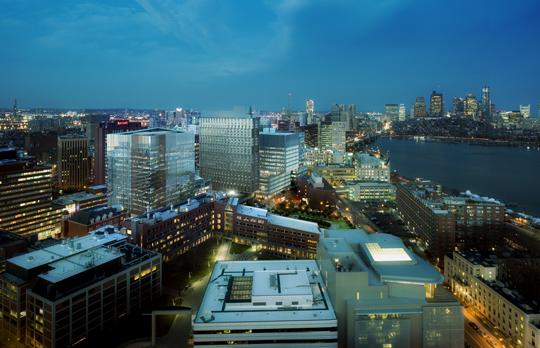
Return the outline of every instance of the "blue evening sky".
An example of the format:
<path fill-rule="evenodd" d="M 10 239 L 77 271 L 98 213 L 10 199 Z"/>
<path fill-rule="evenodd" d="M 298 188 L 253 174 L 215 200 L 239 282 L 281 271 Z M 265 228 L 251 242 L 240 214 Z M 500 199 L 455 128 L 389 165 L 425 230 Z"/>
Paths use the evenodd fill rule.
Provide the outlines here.
<path fill-rule="evenodd" d="M 516 109 L 521 104 L 533 104 L 534 114 L 540 99 L 540 1 L 536 0 L 242 0 L 48 0 L 0 0 L 0 106 L 8 106 L 18 97 L 20 106 L 172 108 L 178 106 L 206 109 L 226 109 L 236 105 L 253 105 L 256 109 L 277 110 L 287 105 L 287 93 L 292 92 L 292 105 L 298 109 L 303 108 L 305 98 L 315 99 L 317 110 L 328 110 L 332 103 L 356 103 L 359 110 L 383 110 L 385 103 L 404 103 L 409 107 L 417 95 L 428 96 L 433 89 L 443 91 L 447 108 L 451 103 L 451 97 L 471 92 L 479 95 L 483 83 L 491 86 L 493 99 L 499 108 Z"/>

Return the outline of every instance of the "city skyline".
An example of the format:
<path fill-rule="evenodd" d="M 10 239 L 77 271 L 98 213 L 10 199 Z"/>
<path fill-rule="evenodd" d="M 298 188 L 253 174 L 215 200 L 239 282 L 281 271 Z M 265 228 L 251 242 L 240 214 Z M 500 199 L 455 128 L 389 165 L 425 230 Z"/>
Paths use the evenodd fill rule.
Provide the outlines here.
<path fill-rule="evenodd" d="M 44 6 L 31 1 L 4 1 L 3 12 L 0 16 L 0 34 L 5 38 L 0 70 L 6 82 L 0 89 L 0 105 L 10 107 L 16 97 L 23 107 L 101 108 L 173 108 L 178 105 L 188 105 L 198 109 L 228 109 L 235 105 L 252 104 L 255 109 L 278 110 L 288 105 L 288 93 L 292 93 L 291 108 L 303 110 L 306 99 L 311 98 L 325 109 L 335 103 L 356 103 L 360 110 L 381 111 L 386 103 L 404 103 L 410 107 L 419 94 L 427 98 L 432 90 L 443 92 L 448 106 L 452 97 L 472 93 L 479 97 L 483 85 L 489 85 L 498 108 L 514 110 L 521 104 L 537 105 L 540 93 L 534 78 L 540 71 L 535 59 L 539 49 L 533 46 L 540 29 L 533 23 L 540 5 L 533 1 L 522 1 L 509 7 L 502 1 L 469 4 L 461 0 L 439 5 L 424 1 L 353 2 L 349 1 L 286 1 L 215 4 L 211 1 L 155 2 L 144 0 L 109 3 L 91 1 L 69 7 L 64 0 Z"/>

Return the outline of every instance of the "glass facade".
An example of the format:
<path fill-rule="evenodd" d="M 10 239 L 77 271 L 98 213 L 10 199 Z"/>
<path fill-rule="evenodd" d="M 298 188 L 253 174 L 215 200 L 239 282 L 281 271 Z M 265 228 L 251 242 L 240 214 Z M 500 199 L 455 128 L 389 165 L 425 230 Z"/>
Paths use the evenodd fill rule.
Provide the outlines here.
<path fill-rule="evenodd" d="M 132 214 L 141 214 L 149 209 L 151 210 L 179 202 L 193 195 L 195 170 L 194 139 L 194 134 L 175 130 L 159 129 L 152 129 L 132 132 L 112 134 L 108 135 L 107 144 L 107 178 L 111 204 L 120 204 Z"/>

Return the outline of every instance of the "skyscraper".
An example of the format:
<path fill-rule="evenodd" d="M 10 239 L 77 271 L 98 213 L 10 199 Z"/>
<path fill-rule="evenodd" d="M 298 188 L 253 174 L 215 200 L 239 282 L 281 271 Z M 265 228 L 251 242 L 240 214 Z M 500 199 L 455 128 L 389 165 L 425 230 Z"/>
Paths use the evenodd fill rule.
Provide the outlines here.
<path fill-rule="evenodd" d="M 339 121 L 323 121 L 319 123 L 318 138 L 318 144 L 321 150 L 325 150 L 340 151 L 344 152 L 346 148 L 346 123 Z"/>
<path fill-rule="evenodd" d="M 401 121 L 405 121 L 407 117 L 406 113 L 406 109 L 405 104 L 399 104 L 399 113 L 398 120 Z"/>
<path fill-rule="evenodd" d="M 193 195 L 193 182 L 195 169 L 194 146 L 194 134 L 176 130 L 156 128 L 122 133 L 110 134 L 107 140 L 107 182 L 110 204 L 120 204 L 132 214 L 141 214 L 146 211 L 174 204 Z"/>
<path fill-rule="evenodd" d="M 466 116 L 476 118 L 478 115 L 479 108 L 477 98 L 473 95 L 468 93 L 465 99 L 465 103 L 464 107 Z"/>
<path fill-rule="evenodd" d="M 464 112 L 464 102 L 463 98 L 457 97 L 456 96 L 453 100 L 452 115 L 458 117 L 459 117 L 463 116 Z"/>
<path fill-rule="evenodd" d="M 50 166 L 43 166 L 37 165 L 18 155 L 16 150 L 12 148 L 0 148 L 0 229 L 26 236 L 42 239 L 60 234 L 61 211 L 52 207 L 52 170 Z"/>
<path fill-rule="evenodd" d="M 67 135 L 58 137 L 58 165 L 57 169 L 58 177 L 58 185 L 61 190 L 68 190 L 79 191 L 84 189 L 90 184 L 90 163 L 88 149 L 88 140 L 85 136 L 79 135 Z"/>
<path fill-rule="evenodd" d="M 520 112 L 523 118 L 525 119 L 530 117 L 531 111 L 531 105 L 529 104 L 527 105 L 520 105 Z"/>
<path fill-rule="evenodd" d="M 385 107 L 385 116 L 390 119 L 391 122 L 397 122 L 399 119 L 399 105 L 397 104 L 386 104 Z"/>
<path fill-rule="evenodd" d="M 482 89 L 482 98 L 481 102 L 482 106 L 482 119 L 487 121 L 491 121 L 492 117 L 491 110 L 491 105 L 490 90 L 489 86 L 484 86 Z"/>
<path fill-rule="evenodd" d="M 256 191 L 259 187 L 259 118 L 248 114 L 243 115 L 235 114 L 216 116 L 201 116 L 200 121 L 199 137 L 200 145 L 200 175 L 206 179 L 210 179 L 214 190 L 228 191 L 232 190 L 244 193 L 251 193 Z"/>
<path fill-rule="evenodd" d="M 315 105 L 313 100 L 311 99 L 307 99 L 306 102 L 306 106 L 307 122 L 305 122 L 309 125 L 314 123 L 314 119 Z"/>
<path fill-rule="evenodd" d="M 271 128 L 266 128 L 260 135 L 260 192 L 262 196 L 269 197 L 289 188 L 291 183 L 291 175 L 298 172 L 300 164 L 300 147 L 304 145 L 300 143 L 301 138 L 303 144 L 303 133 L 299 132 L 276 132 Z"/>
<path fill-rule="evenodd" d="M 443 94 L 435 91 L 433 91 L 430 97 L 430 116 L 433 117 L 443 117 L 444 113 Z"/>
<path fill-rule="evenodd" d="M 420 117 L 425 117 L 426 115 L 426 111 L 425 98 L 421 96 L 419 96 L 418 98 L 417 96 L 414 106 L 414 116 L 415 118 Z"/>

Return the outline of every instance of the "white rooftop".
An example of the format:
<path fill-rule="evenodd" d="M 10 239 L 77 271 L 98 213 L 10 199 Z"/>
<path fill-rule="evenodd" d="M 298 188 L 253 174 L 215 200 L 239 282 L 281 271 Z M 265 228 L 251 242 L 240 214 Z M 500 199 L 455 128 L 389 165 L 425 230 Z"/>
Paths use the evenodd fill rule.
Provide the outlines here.
<path fill-rule="evenodd" d="M 124 240 L 128 237 L 120 233 L 111 225 L 106 225 L 84 236 L 68 239 L 64 239 L 61 243 L 42 249 L 34 251 L 11 258 L 9 262 L 25 269 L 32 269 L 61 259 L 73 255 L 82 253 L 92 248 Z M 109 231 L 115 231 L 112 233 Z"/>
<path fill-rule="evenodd" d="M 269 213 L 268 216 L 268 223 L 288 228 L 304 231 L 317 234 L 320 234 L 320 230 L 317 223 L 298 219 L 291 218 Z"/>
<path fill-rule="evenodd" d="M 229 325 L 235 323 L 248 323 L 305 321 L 336 320 L 335 314 L 319 270 L 317 264 L 314 260 L 277 260 L 275 261 L 224 261 L 216 262 L 197 313 L 194 319 L 194 325 L 203 325 L 207 323 Z"/>
<path fill-rule="evenodd" d="M 249 206 L 241 204 L 239 204 L 237 208 L 237 213 L 258 218 L 266 218 L 268 212 L 266 209 Z"/>

